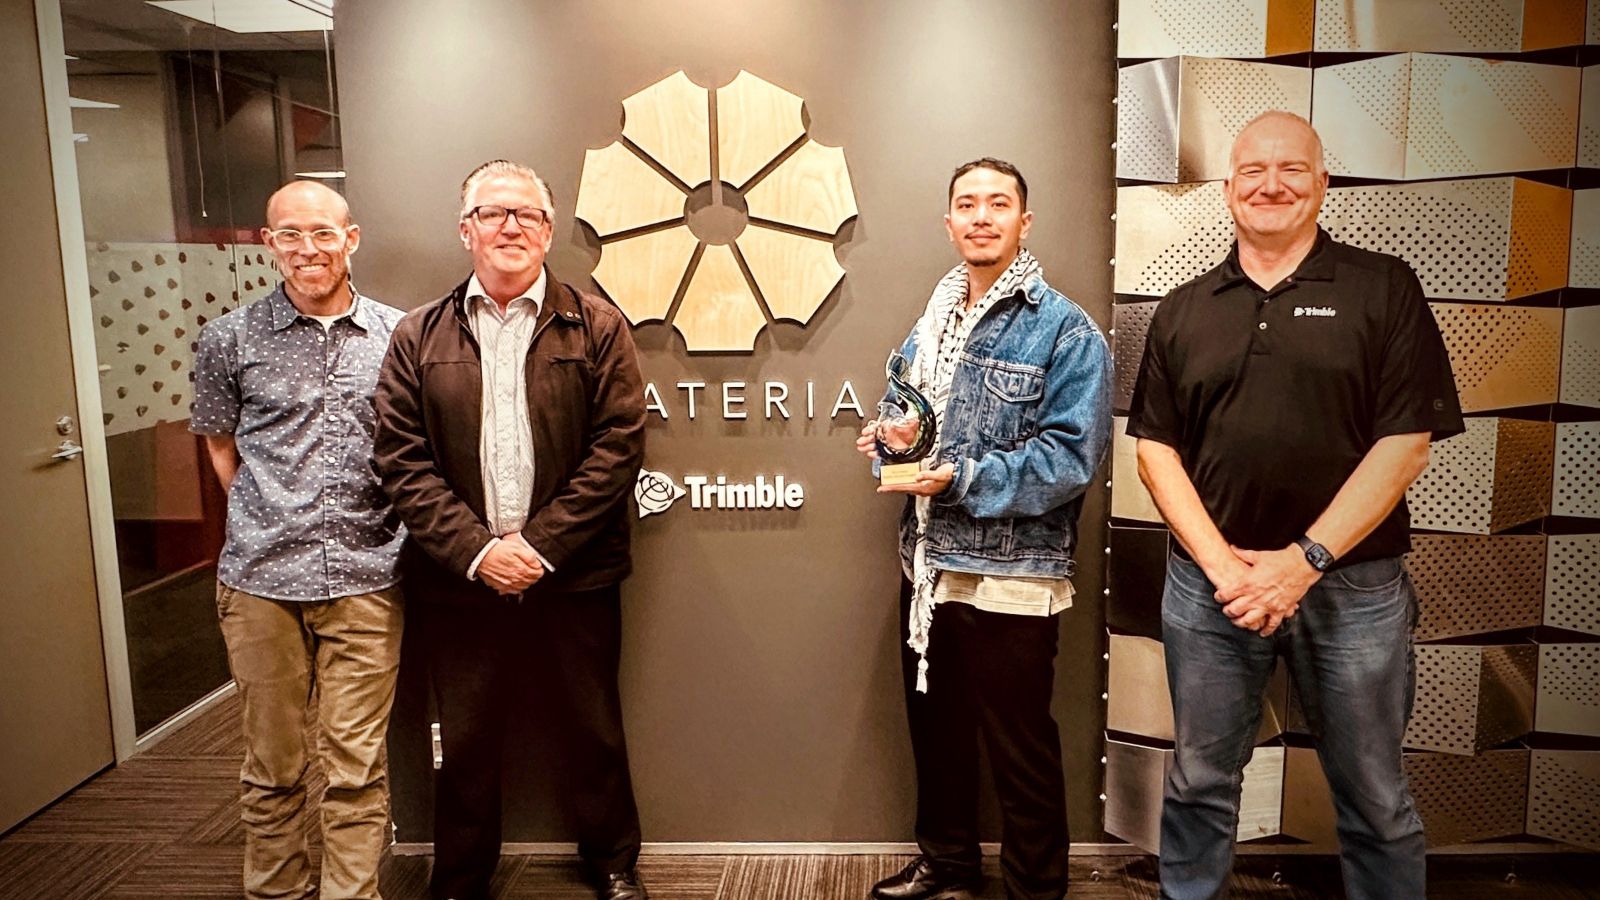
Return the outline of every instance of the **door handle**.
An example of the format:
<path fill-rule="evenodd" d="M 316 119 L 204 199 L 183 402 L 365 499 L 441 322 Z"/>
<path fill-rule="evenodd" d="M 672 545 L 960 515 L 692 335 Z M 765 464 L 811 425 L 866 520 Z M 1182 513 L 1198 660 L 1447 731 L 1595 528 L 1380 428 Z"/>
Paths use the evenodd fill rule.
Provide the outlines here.
<path fill-rule="evenodd" d="M 73 460 L 84 453 L 84 448 L 71 440 L 67 439 L 60 442 L 56 451 L 51 455 L 51 459 L 59 461 Z"/>

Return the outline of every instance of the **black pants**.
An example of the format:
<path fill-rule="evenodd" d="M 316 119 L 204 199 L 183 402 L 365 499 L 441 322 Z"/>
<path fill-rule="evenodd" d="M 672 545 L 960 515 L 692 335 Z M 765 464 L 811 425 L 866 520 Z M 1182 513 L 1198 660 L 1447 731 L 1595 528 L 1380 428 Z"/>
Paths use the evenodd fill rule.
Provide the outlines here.
<path fill-rule="evenodd" d="M 577 825 L 580 857 L 599 872 L 616 872 L 633 866 L 640 851 L 640 830 L 628 765 L 617 680 L 620 646 L 620 591 L 614 586 L 592 591 L 538 594 L 521 603 L 498 606 L 426 605 L 415 627 L 425 628 L 443 748 L 443 763 L 436 776 L 433 897 L 461 900 L 487 899 L 502 840 L 502 763 L 507 720 L 524 710 L 531 690 L 552 699 L 559 722 L 552 739 L 561 739 L 565 766 L 562 779 Z"/>
<path fill-rule="evenodd" d="M 922 852 L 947 872 L 976 874 L 981 863 L 978 828 L 978 741 L 982 740 L 990 761 L 1003 819 L 1001 866 L 1009 898 L 1059 898 L 1067 892 L 1069 846 L 1059 731 L 1050 710 L 1059 627 L 1058 616 L 1037 617 L 986 612 L 959 602 L 936 606 L 929 641 L 928 694 L 915 692 L 917 655 L 902 643 L 907 633 L 911 587 L 903 579 L 901 597 L 902 663 L 918 790 L 916 838 Z"/>

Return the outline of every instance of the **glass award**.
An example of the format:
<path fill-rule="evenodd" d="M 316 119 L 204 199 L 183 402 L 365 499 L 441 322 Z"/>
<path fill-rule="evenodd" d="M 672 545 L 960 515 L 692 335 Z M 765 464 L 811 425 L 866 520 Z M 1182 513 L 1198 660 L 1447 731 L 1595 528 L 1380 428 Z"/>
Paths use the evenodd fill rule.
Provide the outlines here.
<path fill-rule="evenodd" d="M 908 382 L 909 361 L 897 351 L 891 355 L 886 366 L 888 385 L 885 399 L 880 403 L 875 434 L 875 449 L 882 463 L 879 478 L 882 485 L 898 485 L 915 483 L 922 462 L 933 450 L 937 433 L 937 420 L 931 403 L 922 392 Z"/>

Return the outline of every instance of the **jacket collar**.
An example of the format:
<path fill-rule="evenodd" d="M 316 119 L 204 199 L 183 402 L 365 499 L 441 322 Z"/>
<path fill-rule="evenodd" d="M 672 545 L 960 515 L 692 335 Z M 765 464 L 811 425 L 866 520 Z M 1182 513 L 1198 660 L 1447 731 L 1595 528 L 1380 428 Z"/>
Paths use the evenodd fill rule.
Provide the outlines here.
<path fill-rule="evenodd" d="M 1319 226 L 1317 237 L 1312 249 L 1295 270 L 1285 281 L 1290 282 L 1313 280 L 1330 281 L 1334 278 L 1335 268 L 1334 254 L 1329 246 L 1334 243 L 1327 231 Z M 1239 262 L 1239 247 L 1236 240 L 1220 268 L 1219 278 L 1213 288 L 1213 293 L 1220 293 L 1249 279 Z"/>
<path fill-rule="evenodd" d="M 548 318 L 571 325 L 581 325 L 583 321 L 576 293 L 571 287 L 555 279 L 548 266 L 543 270 L 546 281 L 545 299 L 540 321 Z M 457 285 L 450 295 L 450 304 L 457 319 L 464 325 L 468 324 L 467 289 L 472 279 L 470 275 Z"/>
<path fill-rule="evenodd" d="M 281 281 L 274 291 L 263 301 L 268 305 L 271 319 L 271 326 L 274 331 L 284 331 L 303 315 L 288 297 L 284 285 Z M 370 330 L 373 323 L 370 302 L 359 293 L 352 283 L 350 286 L 352 294 L 352 305 L 347 317 L 364 332 Z"/>

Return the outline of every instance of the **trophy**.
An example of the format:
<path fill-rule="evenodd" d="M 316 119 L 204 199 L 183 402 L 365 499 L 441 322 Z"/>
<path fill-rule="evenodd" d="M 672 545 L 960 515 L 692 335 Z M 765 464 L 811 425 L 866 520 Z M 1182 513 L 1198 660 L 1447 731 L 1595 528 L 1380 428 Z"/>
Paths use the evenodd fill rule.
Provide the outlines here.
<path fill-rule="evenodd" d="M 890 357 L 886 366 L 888 384 L 887 397 L 880 403 L 875 434 L 875 449 L 882 463 L 879 476 L 881 485 L 898 485 L 914 483 L 921 468 L 920 461 L 927 457 L 934 447 L 937 431 L 936 415 L 928 398 L 906 380 L 909 368 L 909 361 L 896 350 Z"/>

